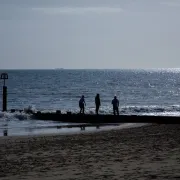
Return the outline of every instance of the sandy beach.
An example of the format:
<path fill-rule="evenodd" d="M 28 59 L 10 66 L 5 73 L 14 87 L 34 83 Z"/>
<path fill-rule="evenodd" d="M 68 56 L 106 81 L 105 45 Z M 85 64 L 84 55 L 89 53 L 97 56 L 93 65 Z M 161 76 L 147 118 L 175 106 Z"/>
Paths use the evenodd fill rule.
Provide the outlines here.
<path fill-rule="evenodd" d="M 56 180 L 73 179 L 141 179 L 180 179 L 180 125 L 150 125 L 148 126 L 139 127 L 128 129 L 114 130 L 96 133 L 90 133 L 71 135 L 51 135 L 45 136 L 1 137 L 0 140 L 0 179 L 12 180 L 24 179 L 47 180 L 52 179 Z"/>

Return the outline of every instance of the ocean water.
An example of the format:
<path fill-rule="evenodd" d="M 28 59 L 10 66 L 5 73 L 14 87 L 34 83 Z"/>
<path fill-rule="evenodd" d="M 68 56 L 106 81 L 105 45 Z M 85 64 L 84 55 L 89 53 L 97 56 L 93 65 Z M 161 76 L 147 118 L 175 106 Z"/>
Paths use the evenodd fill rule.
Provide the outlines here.
<path fill-rule="evenodd" d="M 180 111 L 180 69 L 171 69 L 129 70 L 72 70 L 56 69 L 54 70 L 0 70 L 0 73 L 7 72 L 10 78 L 6 82 L 8 90 L 8 109 L 23 109 L 31 106 L 34 110 L 51 111 L 61 110 L 63 112 L 70 111 L 75 112 L 79 112 L 78 102 L 81 95 L 85 95 L 86 105 L 85 113 L 94 113 L 95 109 L 94 104 L 94 100 L 96 93 L 100 93 L 101 103 L 102 105 L 99 113 L 106 114 L 112 113 L 112 108 L 111 101 L 116 94 L 120 102 L 120 114 L 134 114 L 169 115 L 178 116 Z M 27 114 L 21 113 L 17 113 L 13 114 L 0 112 L 0 125 L 1 129 L 5 127 L 11 128 L 30 127 L 54 126 L 54 122 L 45 122 L 33 120 Z M 0 88 L 0 93 L 2 94 L 3 81 L 1 79 Z M 2 104 L 2 96 L 0 99 L 0 104 Z"/>

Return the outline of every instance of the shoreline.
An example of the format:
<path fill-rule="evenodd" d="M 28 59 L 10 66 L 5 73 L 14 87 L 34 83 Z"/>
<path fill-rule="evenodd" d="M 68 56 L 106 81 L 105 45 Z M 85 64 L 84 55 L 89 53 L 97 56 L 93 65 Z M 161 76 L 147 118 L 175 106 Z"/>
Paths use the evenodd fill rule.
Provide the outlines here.
<path fill-rule="evenodd" d="M 0 179 L 34 179 L 39 180 L 56 179 L 54 180 L 63 179 L 125 179 L 129 178 L 136 179 L 143 179 L 147 178 L 152 179 L 173 179 L 180 178 L 180 157 L 179 153 L 180 147 L 180 125 L 151 125 L 117 130 L 103 131 L 96 133 L 87 133 L 71 135 L 50 135 L 19 137 L 0 137 Z"/>

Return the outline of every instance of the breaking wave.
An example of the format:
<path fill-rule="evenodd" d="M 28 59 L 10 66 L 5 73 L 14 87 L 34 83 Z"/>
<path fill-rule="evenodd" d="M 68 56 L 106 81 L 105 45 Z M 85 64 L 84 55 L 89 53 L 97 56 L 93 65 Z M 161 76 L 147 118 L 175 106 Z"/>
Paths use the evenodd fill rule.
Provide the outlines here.
<path fill-rule="evenodd" d="M 180 115 L 180 105 L 173 105 L 169 106 L 126 106 L 120 107 L 120 114 L 125 115 L 168 115 L 177 115 L 179 113 Z M 100 113 L 103 114 L 112 114 L 112 107 L 101 107 L 100 109 Z M 90 114 L 95 114 L 95 109 L 94 107 L 92 108 L 86 108 L 85 113 Z M 61 112 L 63 113 L 67 113 L 65 112 L 70 111 L 73 113 L 78 113 L 79 111 L 79 109 L 73 110 L 72 109 L 64 110 L 62 108 Z M 54 112 L 57 110 L 42 110 L 42 112 Z"/>
<path fill-rule="evenodd" d="M 180 105 L 173 105 L 169 106 L 128 106 L 120 107 L 120 114 L 125 115 L 155 115 L 174 116 L 179 116 L 180 114 Z M 7 112 L 0 112 L 0 120 L 8 120 L 8 121 L 16 119 L 17 120 L 28 120 L 32 118 L 32 115 L 27 113 L 29 110 L 38 111 L 34 107 L 30 106 L 27 108 L 23 108 L 25 109 L 21 112 L 17 111 L 15 113 Z M 103 107 L 100 109 L 100 113 L 103 114 L 112 114 L 112 107 Z M 95 113 L 95 109 L 94 107 L 92 108 L 86 108 L 86 109 L 85 113 L 89 114 L 93 114 Z M 64 110 L 62 108 L 61 113 L 67 113 L 65 112 L 70 111 L 73 113 L 78 113 L 79 111 L 79 109 L 75 109 L 75 110 L 70 109 Z M 56 110 L 43 110 L 40 112 L 56 112 Z"/>
<path fill-rule="evenodd" d="M 17 120 L 24 120 L 31 119 L 31 115 L 28 114 L 24 112 L 17 112 L 13 113 L 7 112 L 0 112 L 0 120 L 2 121 L 3 120 L 7 120 L 5 121 L 9 120 L 8 121 L 16 119 Z"/>

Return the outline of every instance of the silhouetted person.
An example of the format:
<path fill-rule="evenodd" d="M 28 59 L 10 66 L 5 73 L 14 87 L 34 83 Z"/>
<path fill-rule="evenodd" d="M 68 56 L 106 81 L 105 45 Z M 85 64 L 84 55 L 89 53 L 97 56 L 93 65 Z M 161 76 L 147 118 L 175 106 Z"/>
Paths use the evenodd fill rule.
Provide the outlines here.
<path fill-rule="evenodd" d="M 81 99 L 79 101 L 80 113 L 83 113 L 84 114 L 85 105 L 86 105 L 84 97 L 84 95 L 82 95 Z"/>
<path fill-rule="evenodd" d="M 116 112 L 118 116 L 119 114 L 119 101 L 115 95 L 113 101 L 112 99 L 113 111 L 114 115 L 116 115 Z"/>
<path fill-rule="evenodd" d="M 95 98 L 96 112 L 96 114 L 98 114 L 100 106 L 101 106 L 100 97 L 100 95 L 98 93 Z"/>

